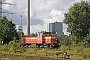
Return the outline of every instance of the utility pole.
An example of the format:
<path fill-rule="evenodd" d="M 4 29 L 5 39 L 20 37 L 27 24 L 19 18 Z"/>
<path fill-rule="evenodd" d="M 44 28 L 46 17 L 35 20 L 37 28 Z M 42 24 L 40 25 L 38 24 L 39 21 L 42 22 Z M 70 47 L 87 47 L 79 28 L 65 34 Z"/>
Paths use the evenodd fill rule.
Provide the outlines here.
<path fill-rule="evenodd" d="M 21 19 L 21 39 L 22 37 L 23 28 L 22 25 L 22 15 L 20 15 Z"/>
<path fill-rule="evenodd" d="M 22 25 L 22 15 L 20 15 L 21 19 L 21 27 Z"/>
<path fill-rule="evenodd" d="M 2 17 L 2 13 L 13 14 L 14 14 L 14 13 L 6 11 L 3 11 L 3 8 L 5 8 L 1 5 L 11 5 L 9 6 L 13 5 L 17 5 L 15 4 L 8 3 L 6 2 L 2 2 L 2 0 L 0 0 L 0 17 Z"/>
<path fill-rule="evenodd" d="M 30 0 L 28 0 L 28 7 L 27 11 L 28 9 L 27 16 L 27 34 L 29 37 L 30 33 Z"/>

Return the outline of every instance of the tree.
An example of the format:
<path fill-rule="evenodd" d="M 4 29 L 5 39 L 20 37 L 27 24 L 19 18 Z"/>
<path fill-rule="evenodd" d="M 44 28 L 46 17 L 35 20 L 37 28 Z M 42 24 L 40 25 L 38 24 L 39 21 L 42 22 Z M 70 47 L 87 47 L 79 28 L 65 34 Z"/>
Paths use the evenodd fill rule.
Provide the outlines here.
<path fill-rule="evenodd" d="M 6 17 L 2 17 L 1 19 L 0 17 L 0 40 L 1 40 L 5 43 L 9 43 L 9 41 L 11 41 L 14 37 L 18 38 L 18 36 L 15 25 L 12 21 L 8 20 Z"/>
<path fill-rule="evenodd" d="M 74 3 L 73 6 L 70 7 L 68 12 L 66 13 L 65 14 L 64 24 L 65 22 L 68 26 L 67 31 L 71 33 L 71 35 L 73 35 L 80 39 L 82 39 L 88 35 L 86 34 L 90 34 L 89 33 L 88 29 L 90 28 L 90 3 L 86 1 L 82 1 L 80 2 Z"/>
<path fill-rule="evenodd" d="M 19 36 L 19 40 L 23 35 L 24 37 L 24 32 L 20 31 L 17 32 Z"/>

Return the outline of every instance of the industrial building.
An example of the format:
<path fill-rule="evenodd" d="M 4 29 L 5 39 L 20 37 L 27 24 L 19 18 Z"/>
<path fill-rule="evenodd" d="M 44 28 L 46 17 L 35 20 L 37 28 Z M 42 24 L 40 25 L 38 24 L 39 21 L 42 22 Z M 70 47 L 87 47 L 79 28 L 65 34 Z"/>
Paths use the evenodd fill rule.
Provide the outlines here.
<path fill-rule="evenodd" d="M 56 34 L 58 36 L 62 35 L 63 33 L 64 35 L 63 30 L 63 23 L 61 22 L 57 22 L 57 21 L 53 23 L 49 23 L 48 30 L 50 32 L 52 32 L 52 34 Z"/>

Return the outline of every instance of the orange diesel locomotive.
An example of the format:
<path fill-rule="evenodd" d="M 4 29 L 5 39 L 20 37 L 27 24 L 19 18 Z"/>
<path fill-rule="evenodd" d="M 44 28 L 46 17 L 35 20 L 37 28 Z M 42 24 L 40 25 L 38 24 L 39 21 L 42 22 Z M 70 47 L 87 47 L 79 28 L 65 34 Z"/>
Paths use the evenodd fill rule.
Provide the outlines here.
<path fill-rule="evenodd" d="M 22 37 L 21 41 L 21 45 L 24 47 L 51 47 L 49 46 L 55 47 L 59 46 L 58 42 L 58 38 L 55 36 L 50 36 L 51 32 L 38 32 L 38 35 L 36 36 L 26 36 Z"/>

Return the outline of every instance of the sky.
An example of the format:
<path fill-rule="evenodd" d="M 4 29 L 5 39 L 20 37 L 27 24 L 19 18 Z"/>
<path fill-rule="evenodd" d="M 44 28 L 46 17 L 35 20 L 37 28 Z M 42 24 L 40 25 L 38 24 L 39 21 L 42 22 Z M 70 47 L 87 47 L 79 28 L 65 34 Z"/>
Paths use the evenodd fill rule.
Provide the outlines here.
<path fill-rule="evenodd" d="M 52 23 L 56 21 L 61 22 L 63 22 L 64 18 L 64 13 L 66 13 L 70 7 L 71 5 L 72 7 L 73 3 L 80 2 L 80 0 L 30 0 L 30 18 L 31 22 L 30 25 L 31 23 L 30 29 L 32 34 L 33 33 L 43 31 L 47 31 L 48 28 L 47 27 L 48 23 Z M 7 16 L 8 19 L 13 21 L 13 23 L 15 23 L 17 27 L 18 30 L 18 26 L 22 25 L 21 24 L 21 20 L 22 18 L 23 31 L 26 35 L 26 27 L 27 13 L 27 1 L 29 0 L 3 0 L 4 2 L 5 3 L 9 3 L 11 4 L 3 4 L 2 8 L 3 6 L 3 11 L 5 11 L 9 12 L 8 14 L 6 13 L 3 14 L 3 16 Z M 63 31 L 65 35 L 66 35 L 70 34 L 66 31 L 68 26 L 65 24 L 63 24 Z M 84 0 L 87 1 L 89 2 L 89 0 Z M 21 14 L 22 16 L 22 17 L 20 16 Z M 12 14 L 13 13 L 15 14 Z"/>

